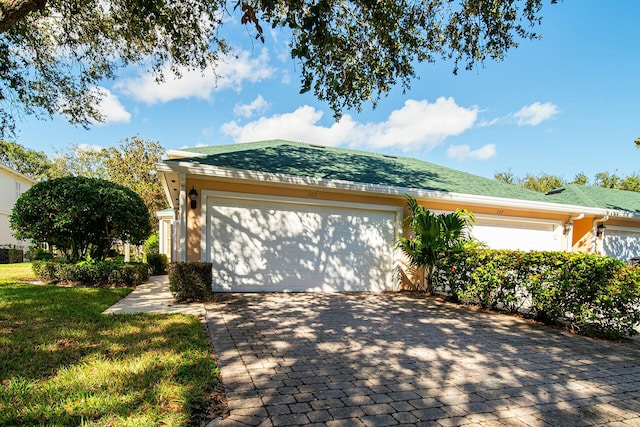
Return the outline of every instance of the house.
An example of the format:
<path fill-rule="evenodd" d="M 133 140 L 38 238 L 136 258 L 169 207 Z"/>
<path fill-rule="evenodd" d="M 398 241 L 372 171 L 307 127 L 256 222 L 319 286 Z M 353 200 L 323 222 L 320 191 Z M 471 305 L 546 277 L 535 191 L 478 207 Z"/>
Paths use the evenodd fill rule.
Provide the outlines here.
<path fill-rule="evenodd" d="M 580 205 L 601 210 L 600 215 L 596 216 L 580 216 L 573 219 L 572 250 L 597 253 L 614 257 L 628 262 L 631 258 L 640 257 L 640 193 L 637 192 L 572 184 L 547 192 L 547 198 L 555 203 L 574 205 Z"/>
<path fill-rule="evenodd" d="M 0 246 L 7 247 L 13 247 L 25 250 L 28 248 L 29 242 L 15 239 L 9 226 L 9 218 L 13 207 L 19 196 L 35 184 L 35 180 L 1 163 L 0 164 Z"/>
<path fill-rule="evenodd" d="M 590 235 L 597 239 L 597 228 L 609 210 L 565 198 L 560 202 L 558 195 L 547 195 L 415 159 L 280 140 L 195 148 L 168 152 L 168 159 L 158 165 L 159 175 L 171 207 L 160 227 L 173 236 L 171 251 L 164 252 L 174 261 L 205 261 L 213 263 L 213 286 L 215 291 L 381 291 L 413 286 L 418 279 L 405 265 L 395 243 L 398 235 L 405 233 L 406 197 L 410 195 L 432 211 L 452 211 L 460 207 L 471 210 L 478 221 L 473 228 L 473 235 L 491 248 L 571 251 L 582 244 L 587 251 Z"/>

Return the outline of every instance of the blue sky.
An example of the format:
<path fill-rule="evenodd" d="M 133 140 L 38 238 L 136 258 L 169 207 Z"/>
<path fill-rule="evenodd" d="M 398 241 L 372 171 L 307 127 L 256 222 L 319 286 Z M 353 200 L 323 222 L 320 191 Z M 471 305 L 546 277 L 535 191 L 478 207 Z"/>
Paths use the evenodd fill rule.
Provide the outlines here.
<path fill-rule="evenodd" d="M 299 65 L 289 60 L 284 33 L 268 33 L 265 45 L 255 41 L 238 23 L 225 24 L 239 59 L 220 64 L 218 80 L 188 73 L 178 82 L 169 77 L 161 86 L 139 68 L 123 69 L 116 80 L 103 83 L 107 96 L 102 108 L 108 122 L 86 129 L 74 127 L 59 117 L 43 121 L 28 117 L 19 123 L 18 144 L 52 154 L 73 145 L 116 146 L 121 139 L 135 135 L 158 142 L 166 149 L 280 138 L 413 157 L 491 178 L 496 171 L 510 171 L 517 176 L 546 172 L 570 180 L 580 171 L 592 179 L 596 172 L 607 171 L 627 175 L 640 170 L 640 150 L 635 150 L 633 141 L 640 136 L 640 47 L 638 32 L 640 2 L 633 0 L 603 1 L 589 0 L 562 0 L 556 5 L 544 5 L 541 41 L 524 41 L 500 63 L 488 62 L 481 68 L 452 75 L 452 63 L 420 64 L 411 89 L 403 94 L 399 86 L 380 101 L 375 111 L 367 104 L 360 113 L 347 112 L 337 124 L 328 106 L 309 94 L 299 95 Z"/>

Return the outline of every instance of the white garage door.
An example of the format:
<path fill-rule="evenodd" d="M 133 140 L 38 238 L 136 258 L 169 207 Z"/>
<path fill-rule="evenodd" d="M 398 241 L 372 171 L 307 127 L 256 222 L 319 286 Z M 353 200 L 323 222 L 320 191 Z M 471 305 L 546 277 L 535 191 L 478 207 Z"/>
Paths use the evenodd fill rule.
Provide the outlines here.
<path fill-rule="evenodd" d="M 604 232 L 603 249 L 605 254 L 624 261 L 628 262 L 630 258 L 636 257 L 640 256 L 640 232 L 632 230 L 612 227 L 613 226 L 608 226 Z"/>
<path fill-rule="evenodd" d="M 549 221 L 526 221 L 503 218 L 486 218 L 477 218 L 477 223 L 473 226 L 472 231 L 473 236 L 479 240 L 486 243 L 491 249 L 503 249 L 528 251 L 532 250 L 543 251 L 558 251 L 563 250 L 564 241 L 560 223 Z"/>
<path fill-rule="evenodd" d="M 215 291 L 248 292 L 275 291 L 380 291 L 393 289 L 394 243 L 397 234 L 395 209 L 357 209 L 350 206 L 329 206 L 314 204 L 299 204 L 287 201 L 233 199 L 224 197 L 208 197 L 207 212 L 208 219 L 207 256 L 213 263 L 213 283 Z"/>

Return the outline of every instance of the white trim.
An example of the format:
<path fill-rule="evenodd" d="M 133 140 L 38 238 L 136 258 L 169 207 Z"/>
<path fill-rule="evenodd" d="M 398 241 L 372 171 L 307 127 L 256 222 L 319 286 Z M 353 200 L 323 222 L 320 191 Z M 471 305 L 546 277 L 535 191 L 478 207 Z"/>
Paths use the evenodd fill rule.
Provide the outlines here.
<path fill-rule="evenodd" d="M 561 219 L 555 220 L 530 218 L 513 216 L 492 215 L 486 214 L 474 214 L 475 220 L 479 219 L 495 221 L 514 222 L 526 223 L 537 224 L 546 224 L 551 225 L 562 226 L 563 221 Z"/>
<path fill-rule="evenodd" d="M 209 216 L 208 207 L 207 197 L 210 190 L 201 190 L 200 195 L 200 221 L 201 227 L 200 246 L 201 262 L 208 262 L 208 253 L 207 249 L 208 243 L 208 236 L 206 232 L 208 225 L 208 220 Z"/>
<path fill-rule="evenodd" d="M 618 231 L 629 232 L 640 233 L 640 228 L 638 228 L 622 226 L 606 225 L 605 234 L 605 238 L 607 234 L 607 231 Z"/>
<path fill-rule="evenodd" d="M 180 262 L 186 262 L 186 234 L 187 230 L 186 223 L 187 204 L 186 185 L 186 175 L 184 172 L 179 174 L 179 181 L 180 188 L 179 205 L 180 227 Z"/>
<path fill-rule="evenodd" d="M 169 160 L 172 160 L 178 158 L 182 158 L 203 157 L 207 154 L 197 153 L 185 150 L 176 149 L 174 150 L 168 150 L 167 153 Z M 176 156 L 172 158 L 171 156 Z"/>
<path fill-rule="evenodd" d="M 160 172 L 175 172 L 179 171 L 195 175 L 200 175 L 234 181 L 251 181 L 258 185 L 317 187 L 327 189 L 354 192 L 365 192 L 375 195 L 396 196 L 404 198 L 408 196 L 420 199 L 431 199 L 483 206 L 490 205 L 527 211 L 548 212 L 566 214 L 587 214 L 600 216 L 610 214 L 619 217 L 640 217 L 640 215 L 624 211 L 593 208 L 575 205 L 567 205 L 555 203 L 479 195 L 474 195 L 459 193 L 375 184 L 357 183 L 347 181 L 295 176 L 218 167 L 214 166 L 195 164 L 191 162 L 175 160 L 171 164 L 164 162 L 157 167 Z"/>

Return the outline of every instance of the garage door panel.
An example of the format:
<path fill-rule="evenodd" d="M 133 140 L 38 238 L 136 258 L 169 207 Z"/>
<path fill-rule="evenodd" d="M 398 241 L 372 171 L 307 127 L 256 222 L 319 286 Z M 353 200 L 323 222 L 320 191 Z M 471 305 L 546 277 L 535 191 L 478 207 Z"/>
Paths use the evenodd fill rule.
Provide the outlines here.
<path fill-rule="evenodd" d="M 485 243 L 492 249 L 525 250 L 556 251 L 562 250 L 563 241 L 560 229 L 560 223 L 550 222 L 535 222 L 512 220 L 503 220 L 479 219 L 476 225 L 472 226 L 472 236 Z"/>
<path fill-rule="evenodd" d="M 636 232 L 627 230 L 615 230 L 609 227 L 605 232 L 603 244 L 603 249 L 605 254 L 624 261 L 627 262 L 632 258 L 640 256 L 640 232 Z"/>
<path fill-rule="evenodd" d="M 393 285 L 393 242 L 395 238 L 395 213 L 391 211 L 362 210 L 336 207 L 298 205 L 272 202 L 213 199 L 209 206 L 209 227 L 208 238 L 210 251 L 209 258 L 213 261 L 214 289 L 224 291 L 309 291 L 332 290 L 350 291 L 390 289 Z"/>

